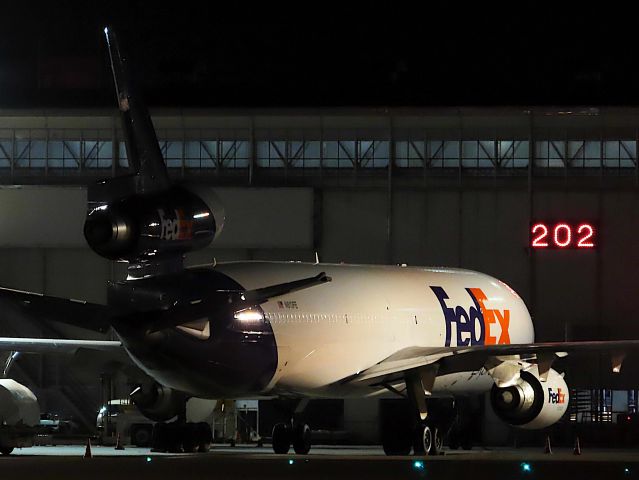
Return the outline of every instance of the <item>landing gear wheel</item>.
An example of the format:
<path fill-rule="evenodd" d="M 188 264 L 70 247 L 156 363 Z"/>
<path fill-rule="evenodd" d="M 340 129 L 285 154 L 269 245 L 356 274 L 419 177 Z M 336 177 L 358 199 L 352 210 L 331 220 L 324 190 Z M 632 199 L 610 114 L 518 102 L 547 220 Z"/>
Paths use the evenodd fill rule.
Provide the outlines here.
<path fill-rule="evenodd" d="M 188 423 L 183 426 L 183 436 L 182 447 L 185 453 L 193 453 L 197 452 L 198 448 L 196 433 L 196 424 L 192 423 Z"/>
<path fill-rule="evenodd" d="M 303 455 L 308 454 L 311 448 L 311 430 L 307 423 L 302 423 L 294 426 L 293 433 L 293 446 L 295 453 Z"/>
<path fill-rule="evenodd" d="M 10 447 L 0 446 L 0 453 L 3 455 L 10 455 L 14 449 L 14 447 Z"/>
<path fill-rule="evenodd" d="M 289 451 L 291 443 L 291 429 L 290 425 L 283 423 L 278 423 L 273 427 L 272 436 L 272 443 L 273 451 L 277 454 L 285 454 Z"/>
<path fill-rule="evenodd" d="M 459 434 L 456 432 L 452 432 L 452 430 L 449 434 L 448 439 L 448 446 L 451 450 L 455 450 L 459 449 L 460 445 Z"/>
<path fill-rule="evenodd" d="M 213 438 L 212 430 L 209 424 L 205 422 L 199 422 L 195 424 L 195 428 L 196 442 L 198 447 L 197 450 L 200 453 L 205 453 L 209 451 Z"/>
<path fill-rule="evenodd" d="M 386 455 L 403 455 L 401 456 L 409 455 L 411 450 L 412 445 L 410 432 L 411 431 L 395 427 L 397 428 L 389 428 L 382 432 L 382 446 Z"/>
<path fill-rule="evenodd" d="M 152 439 L 152 428 L 148 425 L 132 425 L 131 428 L 131 443 L 138 447 L 147 447 L 151 445 Z"/>
<path fill-rule="evenodd" d="M 433 430 L 433 436 L 434 442 L 430 452 L 431 455 L 438 455 L 442 452 L 443 448 L 443 435 L 440 429 L 435 427 Z"/>
<path fill-rule="evenodd" d="M 413 447 L 415 455 L 429 455 L 434 448 L 435 440 L 435 432 L 428 424 L 417 425 L 415 436 L 415 441 Z"/>

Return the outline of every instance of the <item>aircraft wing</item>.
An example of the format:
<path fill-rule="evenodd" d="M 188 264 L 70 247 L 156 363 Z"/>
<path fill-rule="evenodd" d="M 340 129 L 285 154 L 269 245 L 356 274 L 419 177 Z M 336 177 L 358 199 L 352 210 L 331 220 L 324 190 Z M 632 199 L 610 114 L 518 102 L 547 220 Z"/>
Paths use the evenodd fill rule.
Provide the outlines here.
<path fill-rule="evenodd" d="M 366 384 L 372 386 L 386 385 L 401 381 L 408 375 L 419 370 L 430 369 L 436 376 L 465 371 L 475 371 L 485 367 L 500 386 L 511 383 L 518 372 L 518 369 L 512 369 L 506 374 L 495 370 L 500 364 L 513 361 L 520 358 L 527 358 L 539 364 L 541 373 L 547 372 L 554 359 L 570 354 L 589 353 L 606 353 L 610 355 L 612 371 L 618 372 L 627 353 L 633 350 L 639 350 L 639 340 L 613 341 L 546 342 L 542 343 L 489 345 L 450 347 L 413 347 L 401 350 L 356 375 L 347 378 L 341 383 Z"/>
<path fill-rule="evenodd" d="M 0 337 L 0 351 L 15 351 L 23 353 L 36 353 L 40 354 L 53 353 L 63 353 L 72 354 L 76 352 L 80 349 L 95 350 L 109 352 L 120 352 L 124 350 L 121 341 L 81 340 L 60 339 L 28 338 Z"/>

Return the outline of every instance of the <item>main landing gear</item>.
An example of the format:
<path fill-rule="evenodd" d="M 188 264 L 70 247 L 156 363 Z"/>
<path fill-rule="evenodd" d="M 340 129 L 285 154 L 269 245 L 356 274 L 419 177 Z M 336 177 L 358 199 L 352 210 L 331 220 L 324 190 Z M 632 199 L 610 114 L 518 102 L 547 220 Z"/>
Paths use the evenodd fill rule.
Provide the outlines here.
<path fill-rule="evenodd" d="M 410 406 L 402 402 L 382 420 L 382 444 L 384 451 L 387 455 L 409 455 L 412 449 L 415 455 L 437 455 L 442 454 L 445 434 L 450 431 L 449 437 L 452 449 L 461 445 L 468 449 L 472 447 L 471 436 L 460 427 L 459 410 L 452 399 L 430 399 L 427 404 L 426 397 L 430 395 L 437 372 L 436 367 L 417 372 L 414 372 L 405 378 L 406 392 Z M 402 394 L 394 389 L 389 387 L 391 391 Z"/>
<path fill-rule="evenodd" d="M 161 452 L 182 453 L 208 452 L 212 441 L 212 431 L 210 425 L 204 422 L 195 423 L 179 422 L 166 423 L 160 422 L 156 423 L 153 429 L 151 445 L 152 451 Z"/>
<path fill-rule="evenodd" d="M 277 454 L 284 454 L 288 453 L 292 444 L 295 454 L 308 454 L 312 446 L 311 437 L 311 430 L 308 424 L 302 420 L 304 411 L 308 403 L 308 399 L 302 399 L 297 405 L 290 421 L 282 423 L 278 423 L 273 427 L 272 436 L 272 443 L 273 451 Z"/>

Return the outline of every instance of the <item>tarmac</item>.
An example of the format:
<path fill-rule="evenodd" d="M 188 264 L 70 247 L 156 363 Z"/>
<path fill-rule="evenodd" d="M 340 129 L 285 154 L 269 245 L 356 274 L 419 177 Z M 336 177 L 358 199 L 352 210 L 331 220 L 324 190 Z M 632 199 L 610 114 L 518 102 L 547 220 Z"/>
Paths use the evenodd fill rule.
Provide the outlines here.
<path fill-rule="evenodd" d="M 574 455 L 572 449 L 554 449 L 552 454 L 545 454 L 542 449 L 477 449 L 470 451 L 445 451 L 444 455 L 423 457 L 415 456 L 385 456 L 381 448 L 364 446 L 314 446 L 309 455 L 274 455 L 269 446 L 260 448 L 252 446 L 213 446 L 210 452 L 202 454 L 177 454 L 151 453 L 148 449 L 129 447 L 119 451 L 111 447 L 92 446 L 92 458 L 84 458 L 85 446 L 41 446 L 15 450 L 12 455 L 0 457 L 0 471 L 5 478 L 33 479 L 113 479 L 128 478 L 143 479 L 184 478 L 229 479 L 335 479 L 346 478 L 356 480 L 409 478 L 452 479 L 468 478 L 479 479 L 545 479 L 560 478 L 564 480 L 599 478 L 605 480 L 639 478 L 639 450 L 584 449 L 579 456 Z"/>

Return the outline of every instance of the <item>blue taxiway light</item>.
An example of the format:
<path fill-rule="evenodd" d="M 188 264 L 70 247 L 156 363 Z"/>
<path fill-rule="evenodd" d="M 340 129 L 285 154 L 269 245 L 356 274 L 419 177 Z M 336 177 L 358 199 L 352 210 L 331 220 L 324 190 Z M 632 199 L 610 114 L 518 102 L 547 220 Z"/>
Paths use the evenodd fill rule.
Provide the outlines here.
<path fill-rule="evenodd" d="M 293 459 L 289 459 L 288 462 L 289 465 L 293 465 L 295 461 Z"/>
<path fill-rule="evenodd" d="M 151 462 L 152 458 L 153 457 L 147 456 L 146 458 L 146 462 Z"/>
<path fill-rule="evenodd" d="M 532 468 L 530 464 L 526 462 L 522 462 L 524 463 L 521 463 L 521 467 L 522 471 L 526 473 L 530 473 L 532 470 Z"/>
<path fill-rule="evenodd" d="M 417 469 L 418 470 L 423 470 L 424 468 L 424 462 L 419 460 L 415 460 L 413 463 L 413 468 Z"/>

